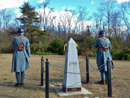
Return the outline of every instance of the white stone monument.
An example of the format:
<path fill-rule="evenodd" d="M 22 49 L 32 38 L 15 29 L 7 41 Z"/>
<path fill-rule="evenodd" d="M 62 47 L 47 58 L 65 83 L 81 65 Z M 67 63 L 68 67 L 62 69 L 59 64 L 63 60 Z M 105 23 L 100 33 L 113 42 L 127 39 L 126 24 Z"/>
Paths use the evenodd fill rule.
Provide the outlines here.
<path fill-rule="evenodd" d="M 63 85 L 63 90 L 64 92 L 73 91 L 81 91 L 82 86 L 81 83 L 81 79 L 80 74 L 70 74 L 73 73 L 80 73 L 79 66 L 78 57 L 76 43 L 72 38 L 68 41 L 66 51 L 65 65 L 64 69 L 66 72 L 64 72 Z M 71 72 L 72 73 L 65 73 L 67 72 Z"/>

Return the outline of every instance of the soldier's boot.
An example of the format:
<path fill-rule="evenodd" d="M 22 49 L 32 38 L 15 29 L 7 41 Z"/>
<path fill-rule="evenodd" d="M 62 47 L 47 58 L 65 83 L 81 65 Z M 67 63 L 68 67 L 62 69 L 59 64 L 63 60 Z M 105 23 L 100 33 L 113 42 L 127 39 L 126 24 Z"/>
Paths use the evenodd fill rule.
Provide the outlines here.
<path fill-rule="evenodd" d="M 96 82 L 99 84 L 104 84 L 102 85 L 106 84 L 106 82 L 101 80 L 101 81 Z"/>
<path fill-rule="evenodd" d="M 20 83 L 16 83 L 15 85 L 16 87 L 20 87 Z"/>
<path fill-rule="evenodd" d="M 108 84 L 108 81 L 105 81 L 106 84 Z"/>
<path fill-rule="evenodd" d="M 20 86 L 23 87 L 26 85 L 23 83 L 21 83 Z"/>

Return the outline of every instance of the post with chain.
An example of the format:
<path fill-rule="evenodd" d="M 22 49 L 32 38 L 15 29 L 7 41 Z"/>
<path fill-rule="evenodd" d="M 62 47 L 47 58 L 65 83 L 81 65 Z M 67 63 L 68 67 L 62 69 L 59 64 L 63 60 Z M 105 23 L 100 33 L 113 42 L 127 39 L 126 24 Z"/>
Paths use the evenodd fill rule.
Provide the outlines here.
<path fill-rule="evenodd" d="M 111 77 L 111 70 L 110 61 L 108 57 L 107 60 L 108 58 L 107 63 L 107 71 L 108 83 L 108 97 L 112 97 L 112 90 Z"/>
<path fill-rule="evenodd" d="M 45 85 L 44 84 L 44 60 L 42 56 L 41 58 L 41 86 Z"/>
<path fill-rule="evenodd" d="M 46 60 L 46 81 L 45 94 L 46 97 L 44 98 L 49 98 L 49 63 L 47 58 Z"/>
<path fill-rule="evenodd" d="M 89 83 L 89 61 L 88 63 L 89 60 L 87 55 L 86 58 L 86 83 Z"/>

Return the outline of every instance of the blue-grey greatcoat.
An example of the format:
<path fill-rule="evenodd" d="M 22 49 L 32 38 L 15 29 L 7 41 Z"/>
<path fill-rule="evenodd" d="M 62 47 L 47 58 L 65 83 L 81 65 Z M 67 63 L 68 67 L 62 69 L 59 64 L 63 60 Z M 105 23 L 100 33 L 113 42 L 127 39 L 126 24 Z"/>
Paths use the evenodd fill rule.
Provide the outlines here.
<path fill-rule="evenodd" d="M 110 55 L 111 50 L 112 46 L 111 48 L 111 43 L 109 39 L 107 37 L 106 40 L 106 45 L 105 43 L 105 39 L 104 41 L 105 37 L 104 36 L 102 40 L 102 38 L 98 38 L 96 41 L 94 45 L 94 47 L 98 49 L 96 60 L 97 66 L 98 66 L 98 70 L 103 71 L 107 71 L 107 66 L 106 65 L 107 61 L 106 63 L 108 57 L 111 62 L 110 65 L 111 65 L 111 69 L 115 68 L 114 67 L 112 60 L 111 53 Z M 102 50 L 104 49 L 100 49 L 98 48 L 103 48 L 104 47 L 108 47 L 110 48 L 106 51 Z M 100 67 L 104 64 L 106 66 L 102 67 Z"/>
<path fill-rule="evenodd" d="M 15 49 L 14 48 L 13 59 L 12 64 L 12 68 L 11 72 L 22 72 L 29 68 L 29 60 L 28 60 L 30 56 L 30 47 L 29 40 L 25 37 L 23 37 L 22 40 L 22 45 L 23 45 L 27 48 L 23 50 Z M 20 38 L 17 36 L 16 35 L 13 39 L 13 45 L 14 47 L 18 47 L 20 44 Z"/>

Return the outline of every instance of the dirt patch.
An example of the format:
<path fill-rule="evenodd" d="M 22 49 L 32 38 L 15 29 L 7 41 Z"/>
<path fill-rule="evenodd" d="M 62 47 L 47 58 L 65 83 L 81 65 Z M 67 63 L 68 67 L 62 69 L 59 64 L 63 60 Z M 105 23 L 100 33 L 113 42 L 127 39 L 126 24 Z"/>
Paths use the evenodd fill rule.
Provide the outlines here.
<path fill-rule="evenodd" d="M 11 73 L 12 59 L 12 54 L 1 54 L 0 59 L 0 98 L 45 98 L 45 88 L 40 86 L 40 82 L 41 62 L 41 56 L 37 55 L 31 55 L 31 58 L 29 59 L 30 67 L 26 72 L 25 81 L 26 86 L 21 88 L 18 88 L 14 87 L 15 82 L 16 84 L 15 73 Z M 130 64 L 129 66 L 130 61 L 113 61 L 116 69 L 112 70 L 112 93 L 113 98 L 130 98 Z M 107 85 L 100 85 L 95 83 L 100 80 L 100 75 L 99 71 L 95 71 L 90 73 L 90 83 L 86 84 L 86 75 L 84 74 L 81 75 L 82 82 L 82 86 L 93 93 L 93 96 L 88 97 L 90 98 L 98 97 L 103 98 L 108 98 L 107 95 Z M 50 85 L 56 85 L 63 82 L 63 72 L 56 69 L 51 66 L 49 66 L 49 74 L 50 80 L 49 78 Z M 48 57 L 50 65 L 51 64 L 53 64 L 57 66 L 61 69 L 64 70 L 65 56 L 53 55 L 43 55 L 45 61 Z M 49 94 L 50 98 L 58 98 L 56 92 L 55 92 L 53 87 L 50 87 L 50 91 Z M 81 72 L 85 72 L 86 67 L 85 66 L 86 62 L 82 62 L 84 63 L 80 64 L 80 70 Z M 96 59 L 92 58 L 89 58 L 90 61 L 92 65 L 96 68 L 97 68 L 96 63 Z M 85 60 L 85 57 L 81 56 L 79 56 L 79 62 L 81 62 Z M 83 98 L 86 96 L 77 96 L 79 98 Z M 74 98 L 75 96 L 71 96 L 73 97 L 65 97 L 66 98 Z M 91 66 L 90 69 L 91 70 L 92 70 Z M 60 98 L 64 98 L 64 97 L 60 97 Z"/>

